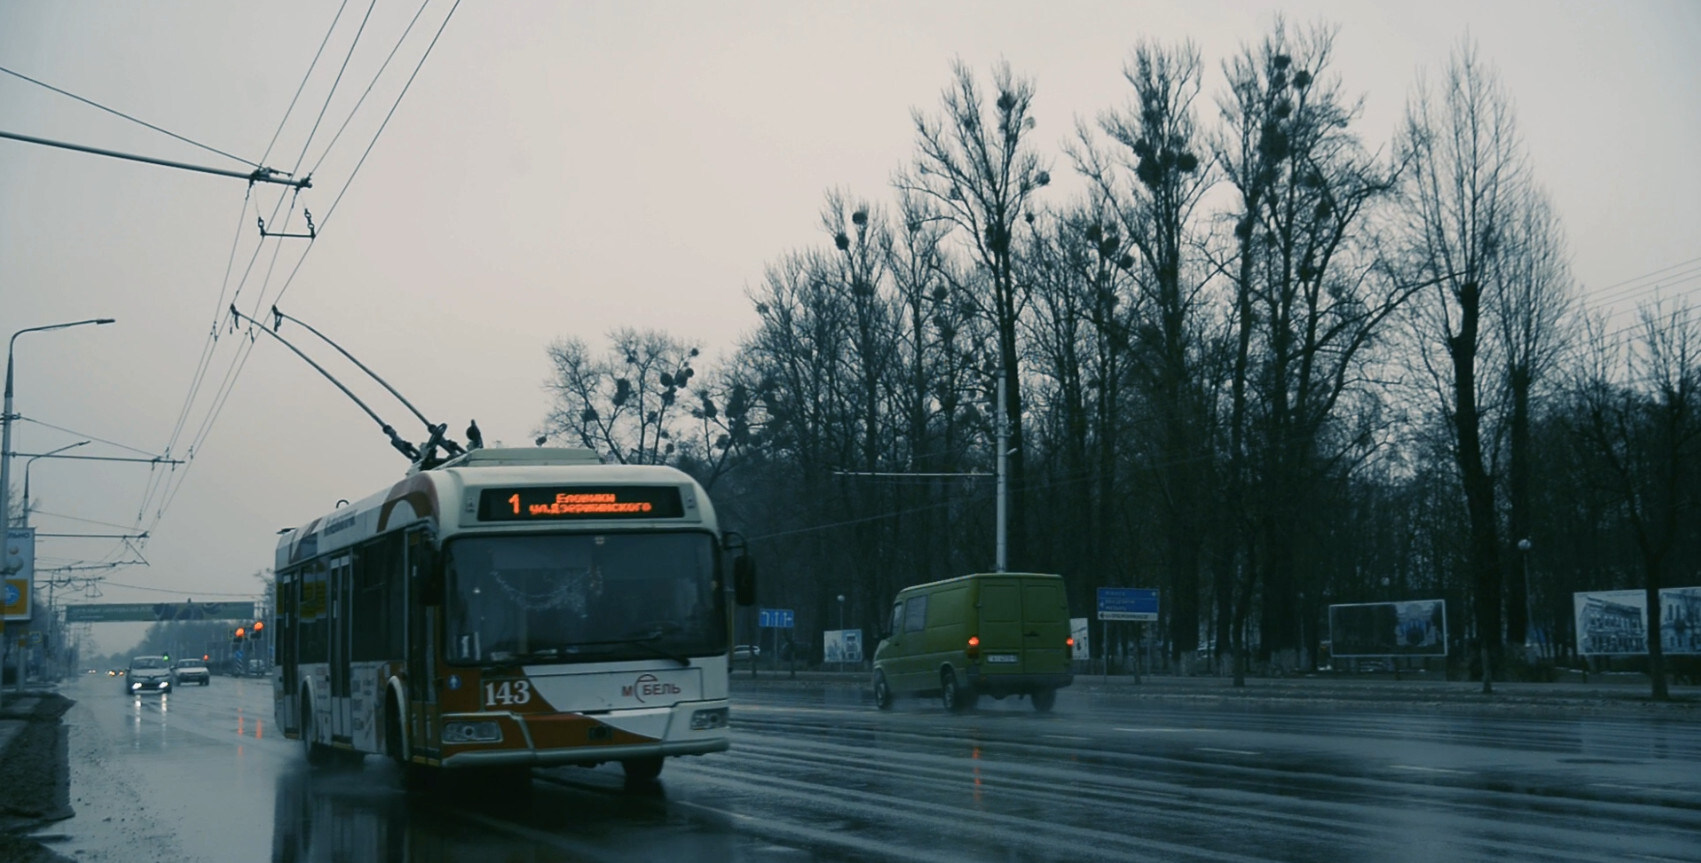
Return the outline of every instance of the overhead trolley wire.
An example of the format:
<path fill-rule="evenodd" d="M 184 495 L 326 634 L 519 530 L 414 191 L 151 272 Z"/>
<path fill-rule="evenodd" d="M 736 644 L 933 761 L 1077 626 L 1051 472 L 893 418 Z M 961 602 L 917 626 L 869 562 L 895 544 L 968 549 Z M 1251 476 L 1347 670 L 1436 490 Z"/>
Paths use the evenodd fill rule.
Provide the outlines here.
<path fill-rule="evenodd" d="M 167 442 L 166 455 L 175 449 L 193 408 L 218 344 L 226 295 L 230 290 L 230 279 L 240 242 L 247 225 L 247 208 L 253 192 L 252 183 L 245 194 L 219 296 L 200 358 L 186 393 L 182 407 Z M 343 0 L 332 20 L 279 123 L 262 157 L 262 162 L 269 157 L 288 122 L 346 8 L 348 0 Z M 154 472 L 144 490 L 144 496 L 138 508 L 138 525 L 157 489 L 155 484 L 160 475 Z M 246 270 L 236 289 L 239 294 L 248 274 Z"/>
<path fill-rule="evenodd" d="M 348 0 L 343 0 L 308 68 L 304 74 L 301 82 L 289 105 L 284 113 L 262 160 L 268 156 L 275 145 L 307 84 L 347 5 Z"/>
<path fill-rule="evenodd" d="M 191 446 L 191 454 L 186 457 L 186 461 L 181 472 L 173 470 L 175 480 L 168 491 L 162 492 L 163 497 L 154 517 L 154 525 L 158 523 L 182 486 L 188 471 L 194 462 L 193 454 L 210 434 L 228 401 L 236 381 L 252 352 L 252 334 L 240 346 L 225 377 L 214 398 L 214 402 L 194 437 Z M 398 95 L 350 174 L 343 184 L 323 219 L 318 223 L 318 233 L 322 233 L 327 223 L 363 166 L 421 70 L 460 4 L 460 0 L 456 0 L 442 22 Z M 275 305 L 289 288 L 315 243 L 317 238 L 309 240 L 277 295 L 270 302 Z M 258 246 L 238 287 L 238 295 L 245 284 L 259 253 Z M 260 296 L 255 305 L 256 310 L 265 304 L 265 286 L 261 287 Z M 302 154 L 304 158 L 308 145 L 304 144 Z M 283 202 L 280 195 L 279 204 L 280 209 Z M 266 282 L 270 282 L 270 268 Z M 320 158 L 321 163 L 325 157 L 323 153 Z M 410 21 L 409 30 L 414 25 Z M 144 512 L 147 506 L 144 500 Z M 319 126 L 316 120 L 315 129 Z M 385 60 L 386 66 L 390 60 Z M 312 135 L 308 138 L 310 144 Z M 326 153 L 330 152 L 328 145 Z M 273 212 L 275 218 L 277 209 Z M 326 103 L 328 108 L 329 96 Z M 418 18 L 419 12 L 414 17 Z M 323 117 L 323 109 L 320 116 Z"/>
<path fill-rule="evenodd" d="M 342 135 L 397 53 L 431 1 L 424 0 L 362 94 L 315 163 L 309 170 L 309 174 L 316 173 L 323 162 Z"/>
<path fill-rule="evenodd" d="M 167 443 L 166 455 L 177 448 L 185 425 L 193 411 L 217 350 L 227 295 L 231 288 L 230 278 L 241 239 L 247 227 L 248 206 L 253 190 L 251 183 L 242 205 L 219 297 L 202 352 L 179 414 Z M 287 124 L 346 8 L 348 0 L 343 0 L 332 20 L 278 125 L 262 159 L 268 158 Z M 138 526 L 145 516 L 151 502 L 169 480 L 176 467 L 167 474 L 153 473 L 138 508 L 137 517 Z M 243 288 L 264 245 L 262 236 L 230 300 L 233 304 Z M 240 361 L 240 357 L 234 357 L 224 376 L 228 381 Z M 272 214 L 274 221 L 285 199 L 280 195 Z M 198 440 L 190 447 L 191 451 L 199 445 Z M 221 400 L 215 396 L 214 404 Z"/>
<path fill-rule="evenodd" d="M 322 233 L 347 191 L 358 174 L 422 68 L 460 4 L 461 0 L 455 0 L 404 86 L 357 163 L 320 222 L 320 232 Z M 276 297 L 271 301 L 275 306 L 287 291 L 316 241 L 311 239 Z"/>
<path fill-rule="evenodd" d="M 344 60 L 326 96 L 324 104 L 314 122 L 313 126 L 304 142 L 295 167 L 298 170 L 306 155 L 308 149 L 328 109 L 342 78 L 355 51 L 378 0 L 372 0 L 350 45 Z"/>

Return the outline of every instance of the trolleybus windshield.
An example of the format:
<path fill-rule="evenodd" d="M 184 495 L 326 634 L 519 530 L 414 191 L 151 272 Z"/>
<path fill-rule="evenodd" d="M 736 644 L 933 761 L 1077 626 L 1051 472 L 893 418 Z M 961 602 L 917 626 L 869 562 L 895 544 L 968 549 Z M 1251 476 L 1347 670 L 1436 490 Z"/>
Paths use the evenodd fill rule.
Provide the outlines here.
<path fill-rule="evenodd" d="M 447 544 L 448 659 L 455 664 L 523 663 L 537 664 L 725 654 L 727 647 L 725 599 L 716 589 L 714 538 L 703 532 L 636 532 L 595 535 L 513 535 L 455 538 Z"/>

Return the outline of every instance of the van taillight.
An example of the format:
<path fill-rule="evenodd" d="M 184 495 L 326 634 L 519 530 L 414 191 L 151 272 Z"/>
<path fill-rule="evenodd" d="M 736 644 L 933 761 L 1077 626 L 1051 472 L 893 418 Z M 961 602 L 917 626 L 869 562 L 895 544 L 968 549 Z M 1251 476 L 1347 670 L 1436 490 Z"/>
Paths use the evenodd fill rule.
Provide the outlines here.
<path fill-rule="evenodd" d="M 977 636 L 972 636 L 968 639 L 966 653 L 970 659 L 978 658 L 980 641 Z"/>

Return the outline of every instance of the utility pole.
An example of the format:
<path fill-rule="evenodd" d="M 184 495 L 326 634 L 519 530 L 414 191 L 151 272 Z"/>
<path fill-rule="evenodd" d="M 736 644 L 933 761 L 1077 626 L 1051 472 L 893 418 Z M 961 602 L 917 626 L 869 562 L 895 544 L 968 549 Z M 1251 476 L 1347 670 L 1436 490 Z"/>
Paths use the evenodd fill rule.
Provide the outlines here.
<path fill-rule="evenodd" d="M 1005 408 L 1006 380 L 1001 367 L 997 379 L 997 466 L 996 545 L 995 572 L 1007 572 L 1008 452 L 1008 419 Z"/>

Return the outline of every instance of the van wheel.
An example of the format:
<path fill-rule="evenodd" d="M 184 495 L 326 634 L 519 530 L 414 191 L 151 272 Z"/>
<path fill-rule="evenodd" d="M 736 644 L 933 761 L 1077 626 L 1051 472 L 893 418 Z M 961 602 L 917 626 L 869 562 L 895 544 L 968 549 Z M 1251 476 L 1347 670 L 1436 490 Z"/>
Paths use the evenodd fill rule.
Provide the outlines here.
<path fill-rule="evenodd" d="M 972 709 L 977 699 L 972 695 L 964 692 L 959 686 L 952 670 L 948 669 L 942 672 L 941 685 L 941 695 L 944 706 L 948 712 L 959 713 Z"/>
<path fill-rule="evenodd" d="M 1056 689 L 1041 689 L 1032 693 L 1031 698 L 1034 708 L 1037 712 L 1046 713 L 1050 712 L 1055 704 L 1056 694 Z"/>
<path fill-rule="evenodd" d="M 893 694 L 883 672 L 877 671 L 875 677 L 873 690 L 875 706 L 881 710 L 889 710 L 893 703 Z"/>

